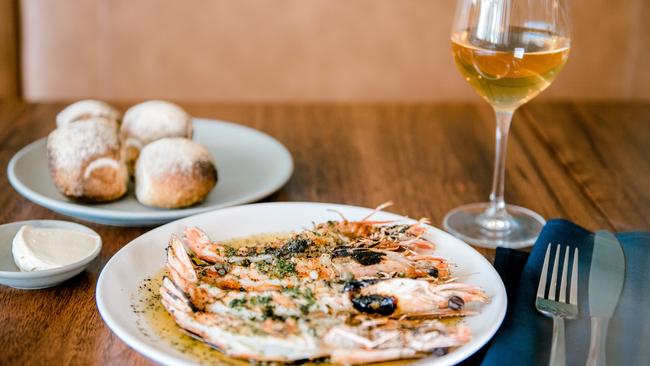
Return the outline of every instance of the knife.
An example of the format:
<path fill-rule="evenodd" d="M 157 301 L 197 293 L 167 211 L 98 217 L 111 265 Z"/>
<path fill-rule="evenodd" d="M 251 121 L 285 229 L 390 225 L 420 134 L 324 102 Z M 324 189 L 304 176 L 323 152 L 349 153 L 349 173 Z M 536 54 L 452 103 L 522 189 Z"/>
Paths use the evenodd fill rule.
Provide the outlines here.
<path fill-rule="evenodd" d="M 591 338 L 587 366 L 606 366 L 606 346 L 608 323 L 614 312 L 623 288 L 625 271 L 625 260 L 622 248 L 616 237 L 610 232 L 603 230 L 596 232 L 590 269 L 588 290 L 591 321 Z"/>

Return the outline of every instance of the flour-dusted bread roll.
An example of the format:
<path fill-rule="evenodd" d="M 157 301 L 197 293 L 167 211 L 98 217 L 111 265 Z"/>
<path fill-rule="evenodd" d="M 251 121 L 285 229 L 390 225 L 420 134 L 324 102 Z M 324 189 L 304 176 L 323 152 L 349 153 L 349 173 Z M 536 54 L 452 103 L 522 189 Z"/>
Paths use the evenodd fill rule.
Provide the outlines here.
<path fill-rule="evenodd" d="M 55 185 L 65 196 L 89 202 L 105 202 L 120 198 L 127 190 L 128 172 L 121 158 L 121 153 L 117 131 L 109 120 L 102 118 L 92 118 L 80 123 L 72 123 L 56 129 L 48 135 L 47 146 L 47 155 L 50 172 Z"/>
<path fill-rule="evenodd" d="M 170 102 L 153 100 L 141 103 L 134 106 L 127 110 L 123 118 L 120 135 L 124 152 L 125 158 L 130 170 L 133 174 L 133 165 L 137 159 L 140 151 L 145 145 L 159 139 L 169 137 L 181 137 L 192 138 L 192 128 L 191 117 L 180 107 Z"/>
<path fill-rule="evenodd" d="M 176 208 L 188 206 L 202 201 L 214 187 L 217 181 L 217 172 L 213 158 L 203 145 L 185 138 L 164 138 L 146 145 L 142 150 L 135 166 L 135 191 L 137 199 L 145 205 L 164 208 Z"/>
<path fill-rule="evenodd" d="M 57 127 L 61 127 L 70 123 L 92 119 L 95 117 L 102 117 L 115 123 L 115 128 L 117 128 L 121 115 L 115 108 L 104 102 L 96 100 L 82 100 L 69 105 L 58 114 L 56 118 Z"/>

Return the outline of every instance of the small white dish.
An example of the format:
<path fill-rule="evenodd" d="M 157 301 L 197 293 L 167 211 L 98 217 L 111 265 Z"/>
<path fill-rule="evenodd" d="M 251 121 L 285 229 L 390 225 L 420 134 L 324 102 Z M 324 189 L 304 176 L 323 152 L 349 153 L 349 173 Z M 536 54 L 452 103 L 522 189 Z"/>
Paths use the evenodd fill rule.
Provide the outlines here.
<path fill-rule="evenodd" d="M 73 277 L 83 271 L 93 259 L 97 257 L 100 252 L 102 245 L 101 237 L 93 230 L 85 226 L 76 223 L 54 220 L 29 220 L 0 225 L 0 284 L 20 289 L 41 289 L 51 287 L 59 284 Z M 23 272 L 15 265 L 12 253 L 12 245 L 13 239 L 16 234 L 23 225 L 30 225 L 37 228 L 53 228 L 74 230 L 86 233 L 96 237 L 96 246 L 86 257 L 74 263 L 57 268 L 39 271 L 29 272 Z"/>
<path fill-rule="evenodd" d="M 118 226 L 154 226 L 188 216 L 220 208 L 257 201 L 271 194 L 282 187 L 289 179 L 293 171 L 293 159 L 285 146 L 269 135 L 252 128 L 229 122 L 195 118 L 193 122 L 194 130 L 194 140 L 206 146 L 215 159 L 218 172 L 218 182 L 216 186 L 203 202 L 191 207 L 179 209 L 160 209 L 146 206 L 137 201 L 132 189 L 125 197 L 109 203 L 87 204 L 76 202 L 65 197 L 55 187 L 50 177 L 46 154 L 46 138 L 40 139 L 24 147 L 14 155 L 8 165 L 7 172 L 10 183 L 19 194 L 37 204 L 59 213 L 95 223 Z"/>
<path fill-rule="evenodd" d="M 160 274 L 165 265 L 167 244 L 172 233 L 181 234 L 184 227 L 197 226 L 204 230 L 212 240 L 218 241 L 256 234 L 300 230 L 311 226 L 315 222 L 340 219 L 335 210 L 352 220 L 359 219 L 371 213 L 372 209 L 338 204 L 294 202 L 275 202 L 246 205 L 217 210 L 186 218 L 161 226 L 146 233 L 127 244 L 110 259 L 103 269 L 97 282 L 96 301 L 100 315 L 109 328 L 125 343 L 148 358 L 165 365 L 195 365 L 198 361 L 174 347 L 153 328 L 143 313 L 133 311 L 132 306 L 142 291 L 141 286 L 144 280 Z M 477 351 L 495 334 L 505 316 L 507 299 L 504 285 L 495 269 L 482 255 L 464 242 L 437 228 L 427 226 L 426 236 L 437 245 L 437 254 L 447 258 L 457 265 L 457 273 L 464 274 L 463 282 L 481 286 L 491 298 L 478 315 L 465 318 L 464 322 L 469 326 L 474 335 L 470 342 L 442 357 L 430 357 L 418 361 L 420 365 L 445 366 L 457 364 Z M 393 220 L 397 222 L 414 223 L 413 219 L 385 212 L 378 212 L 372 218 L 378 220 Z"/>

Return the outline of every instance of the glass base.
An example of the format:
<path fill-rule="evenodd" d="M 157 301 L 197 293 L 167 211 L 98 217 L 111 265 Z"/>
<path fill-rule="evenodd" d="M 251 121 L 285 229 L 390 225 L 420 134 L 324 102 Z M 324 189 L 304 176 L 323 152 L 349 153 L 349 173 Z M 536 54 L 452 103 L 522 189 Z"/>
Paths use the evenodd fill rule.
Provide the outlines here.
<path fill-rule="evenodd" d="M 443 225 L 446 230 L 455 236 L 472 245 L 487 248 L 505 247 L 514 249 L 526 247 L 533 245 L 545 223 L 544 218 L 533 211 L 522 207 L 511 205 L 506 205 L 506 212 L 496 213 L 491 211 L 490 203 L 475 203 L 458 207 L 448 213 L 444 218 Z"/>

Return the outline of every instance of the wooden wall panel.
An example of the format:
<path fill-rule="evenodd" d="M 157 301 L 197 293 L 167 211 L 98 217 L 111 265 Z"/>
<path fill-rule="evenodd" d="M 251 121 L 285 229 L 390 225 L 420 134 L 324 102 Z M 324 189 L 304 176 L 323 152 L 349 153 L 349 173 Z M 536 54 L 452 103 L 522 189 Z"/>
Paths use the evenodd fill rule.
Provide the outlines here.
<path fill-rule="evenodd" d="M 639 98 L 650 99 L 650 1 L 640 1 L 639 7 L 635 15 L 638 19 L 635 34 L 638 37 L 635 48 L 636 56 L 636 61 L 631 69 L 629 77 L 632 79 L 632 94 Z"/>
<path fill-rule="evenodd" d="M 0 0 L 0 100 L 17 97 L 19 93 L 18 52 L 17 0 Z"/>
<path fill-rule="evenodd" d="M 90 96 L 112 99 L 164 98 L 194 101 L 305 101 L 464 100 L 477 98 L 455 70 L 449 51 L 449 32 L 455 5 L 454 0 L 213 0 L 209 1 L 119 0 L 22 0 L 24 91 L 28 100 L 74 99 Z M 647 0 L 618 0 L 615 6 L 608 0 L 573 0 L 573 47 L 567 67 L 542 98 L 576 98 L 609 99 L 649 98 L 650 24 L 647 20 Z"/>

